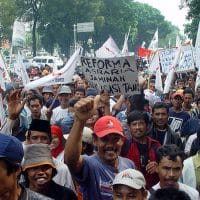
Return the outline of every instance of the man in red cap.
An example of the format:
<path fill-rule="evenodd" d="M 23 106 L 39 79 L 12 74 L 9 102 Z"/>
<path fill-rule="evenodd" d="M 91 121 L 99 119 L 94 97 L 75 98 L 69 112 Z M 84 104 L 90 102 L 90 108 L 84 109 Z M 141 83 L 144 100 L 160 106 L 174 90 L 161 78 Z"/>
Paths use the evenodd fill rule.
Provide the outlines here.
<path fill-rule="evenodd" d="M 93 107 L 94 101 L 92 97 L 87 97 L 77 102 L 75 106 L 75 114 L 74 123 L 68 138 L 65 149 L 65 161 L 71 170 L 75 175 L 76 179 L 80 185 L 83 193 L 84 199 L 101 199 L 112 200 L 112 183 L 114 178 L 117 173 L 125 169 L 134 168 L 134 163 L 130 160 L 119 156 L 122 148 L 124 137 L 122 128 L 120 123 L 115 117 L 109 116 L 105 116 L 97 120 L 94 127 L 94 144 L 96 148 L 96 154 L 91 156 L 81 155 L 82 143 L 82 134 L 85 123 L 90 118 L 93 113 Z"/>
<path fill-rule="evenodd" d="M 182 136 L 183 125 L 185 124 L 190 117 L 190 116 L 187 112 L 183 110 L 182 106 L 183 100 L 183 95 L 177 92 L 175 92 L 172 96 L 172 102 L 173 108 L 172 106 L 169 110 L 169 124 L 172 130 Z"/>

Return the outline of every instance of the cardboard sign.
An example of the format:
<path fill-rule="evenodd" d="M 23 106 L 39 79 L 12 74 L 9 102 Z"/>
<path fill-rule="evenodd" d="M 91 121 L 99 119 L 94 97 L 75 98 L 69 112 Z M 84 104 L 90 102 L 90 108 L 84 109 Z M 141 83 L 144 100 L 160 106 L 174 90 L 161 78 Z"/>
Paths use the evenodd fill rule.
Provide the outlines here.
<path fill-rule="evenodd" d="M 130 57 L 119 57 L 106 59 L 96 58 L 81 57 L 81 64 L 83 68 L 86 78 L 90 81 L 90 85 L 95 88 L 97 88 L 100 90 L 106 89 L 107 90 L 113 95 L 120 94 L 138 94 L 140 93 L 138 81 L 138 75 L 134 57 L 132 56 L 128 56 Z"/>
<path fill-rule="evenodd" d="M 186 46 L 182 46 L 182 54 L 179 64 L 176 69 L 176 72 L 180 73 L 181 72 L 190 71 L 194 71 L 195 69 L 194 65 L 193 50 L 191 46 L 192 45 L 188 45 Z"/>
<path fill-rule="evenodd" d="M 159 53 L 161 68 L 163 73 L 165 74 L 169 73 L 169 70 L 173 63 L 175 57 L 176 49 L 177 48 L 171 48 L 173 49 L 168 49 L 160 50 Z"/>

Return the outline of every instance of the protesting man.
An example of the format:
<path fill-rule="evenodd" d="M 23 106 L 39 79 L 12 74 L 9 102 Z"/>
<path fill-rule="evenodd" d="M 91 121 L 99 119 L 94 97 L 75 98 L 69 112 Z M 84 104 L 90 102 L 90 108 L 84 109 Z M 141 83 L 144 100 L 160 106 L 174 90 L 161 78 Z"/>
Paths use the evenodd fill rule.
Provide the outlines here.
<path fill-rule="evenodd" d="M 0 199 L 5 200 L 25 200 L 29 199 L 30 200 L 51 200 L 51 199 L 32 191 L 23 187 L 18 181 L 18 177 L 20 176 L 21 172 L 21 164 L 20 164 L 23 158 L 24 154 L 22 145 L 20 141 L 16 138 L 12 136 L 8 136 L 1 133 L 0 134 Z"/>
<path fill-rule="evenodd" d="M 65 149 L 65 161 L 68 165 L 70 169 L 75 175 L 76 179 L 80 185 L 84 196 L 84 200 L 112 200 L 112 183 L 116 173 L 117 173 L 128 168 L 134 168 L 134 165 L 132 161 L 128 159 L 119 157 L 123 143 L 123 138 L 124 138 L 121 125 L 119 121 L 115 118 L 111 116 L 105 116 L 101 118 L 95 123 L 94 130 L 94 144 L 96 148 L 96 154 L 89 156 L 85 155 L 81 157 L 82 143 L 82 135 L 83 129 L 88 118 L 90 118 L 93 113 L 93 107 L 94 101 L 92 97 L 87 97 L 77 102 L 75 106 L 75 118 L 74 123 L 68 138 Z"/>
<path fill-rule="evenodd" d="M 183 148 L 182 146 L 182 142 L 180 136 L 173 131 L 168 124 L 169 111 L 168 107 L 165 103 L 161 102 L 158 102 L 154 104 L 152 108 L 152 120 L 153 122 L 151 127 L 149 131 L 149 136 L 158 141 L 161 145 L 170 144 L 175 144 L 181 148 Z"/>
<path fill-rule="evenodd" d="M 198 191 L 191 187 L 187 185 L 183 184 L 179 182 L 178 181 L 181 175 L 183 167 L 184 154 L 177 146 L 172 144 L 173 145 L 165 145 L 159 148 L 156 153 L 156 160 L 158 164 L 158 165 L 156 170 L 158 174 L 160 182 L 153 186 L 150 190 L 151 193 L 153 193 L 157 190 L 161 188 L 172 187 L 172 188 L 176 188 L 185 192 L 189 195 L 192 200 L 199 200 L 199 195 Z"/>
<path fill-rule="evenodd" d="M 134 169 L 126 169 L 115 176 L 113 183 L 113 200 L 130 200 L 128 199 L 146 200 L 147 198 L 147 192 L 145 188 L 146 183 L 145 180 L 145 179 L 142 173 Z"/>
<path fill-rule="evenodd" d="M 146 180 L 147 185 L 147 189 L 152 187 L 154 184 L 158 182 L 158 177 L 155 171 L 157 165 L 155 156 L 157 148 L 160 147 L 160 143 L 157 141 L 151 138 L 146 135 L 149 123 L 149 119 L 148 115 L 144 112 L 137 111 L 133 111 L 128 115 L 127 119 L 132 138 L 130 140 L 126 140 L 123 147 L 122 154 L 124 156 L 132 160 L 135 164 L 138 170 L 142 172 Z"/>

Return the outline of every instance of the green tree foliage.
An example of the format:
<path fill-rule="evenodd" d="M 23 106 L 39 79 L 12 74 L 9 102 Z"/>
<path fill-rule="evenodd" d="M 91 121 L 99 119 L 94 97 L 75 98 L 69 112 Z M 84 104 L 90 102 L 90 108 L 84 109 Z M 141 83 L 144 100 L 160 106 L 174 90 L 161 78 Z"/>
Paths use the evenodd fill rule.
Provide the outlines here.
<path fill-rule="evenodd" d="M 188 6 L 189 10 L 187 15 L 187 19 L 191 21 L 191 22 L 185 25 L 185 31 L 188 35 L 190 39 L 191 38 L 192 39 L 194 44 L 195 44 L 196 38 L 198 27 L 198 26 L 200 19 L 200 0 L 189 0 L 191 1 L 186 1 L 186 6 Z"/>
<path fill-rule="evenodd" d="M 159 10 L 152 7 L 147 4 L 143 4 L 141 3 L 135 2 L 133 7 L 133 11 L 132 12 L 136 13 L 138 23 L 137 26 L 137 34 L 135 38 L 134 39 L 134 47 L 137 47 L 142 44 L 143 41 L 145 41 L 147 45 L 150 43 L 153 36 L 157 28 L 158 28 L 159 34 L 159 47 L 165 47 L 168 43 L 168 41 L 166 41 L 166 36 L 174 31 L 178 31 L 179 30 L 170 23 L 171 22 L 166 21 L 163 15 L 162 16 Z"/>
<path fill-rule="evenodd" d="M 1 39 L 8 39 L 10 40 L 12 36 L 12 28 L 16 15 L 15 17 L 16 9 L 15 2 L 12 0 L 0 0 L 0 6 L 1 10 L 0 15 L 0 33 Z"/>
<path fill-rule="evenodd" d="M 94 22 L 95 26 L 95 31 L 92 33 L 77 33 L 77 38 L 82 44 L 84 48 L 88 47 L 87 42 L 88 38 L 92 37 L 94 43 L 93 44 L 95 49 L 99 48 L 109 35 L 112 35 L 117 44 L 121 47 L 123 43 L 125 33 L 127 33 L 130 27 L 129 47 L 134 50 L 144 41 L 148 44 L 152 38 L 154 33 L 157 28 L 159 29 L 159 37 L 163 46 L 166 45 L 166 37 L 178 30 L 169 22 L 167 22 L 158 10 L 151 7 L 146 4 L 142 4 L 131 0 L 50 0 L 0 0 L 0 2 L 11 2 L 16 10 L 13 11 L 14 14 L 25 21 L 29 21 L 32 22 L 32 29 L 33 51 L 36 55 L 36 39 L 39 38 L 43 46 L 47 51 L 52 52 L 55 46 L 59 46 L 62 52 L 69 54 L 69 49 L 70 45 L 73 45 L 74 38 L 73 37 L 73 25 L 78 23 L 87 22 Z M 14 19 L 13 17 L 12 22 L 13 24 Z"/>

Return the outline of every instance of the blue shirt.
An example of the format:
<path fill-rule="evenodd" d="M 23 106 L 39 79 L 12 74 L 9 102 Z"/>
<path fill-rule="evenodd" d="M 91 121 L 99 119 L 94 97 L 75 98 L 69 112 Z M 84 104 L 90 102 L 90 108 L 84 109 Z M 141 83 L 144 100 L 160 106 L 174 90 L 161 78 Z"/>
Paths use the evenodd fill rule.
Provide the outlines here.
<path fill-rule="evenodd" d="M 98 155 L 94 154 L 96 155 L 88 156 L 84 155 L 83 157 L 84 161 L 84 164 L 83 168 L 79 174 L 76 174 L 76 179 L 80 185 L 81 187 L 81 191 L 83 194 L 84 200 L 112 200 L 112 183 L 114 178 L 116 174 L 126 169 L 131 168 L 135 168 L 135 167 L 134 163 L 130 160 L 119 156 L 118 171 L 111 166 L 106 164 L 100 159 Z"/>
<path fill-rule="evenodd" d="M 177 133 L 181 134 L 182 130 L 182 125 L 187 122 L 187 121 L 190 117 L 190 115 L 185 111 L 176 112 L 173 110 L 173 106 L 172 108 L 170 108 L 169 112 L 169 116 L 168 123 L 173 131 Z"/>

